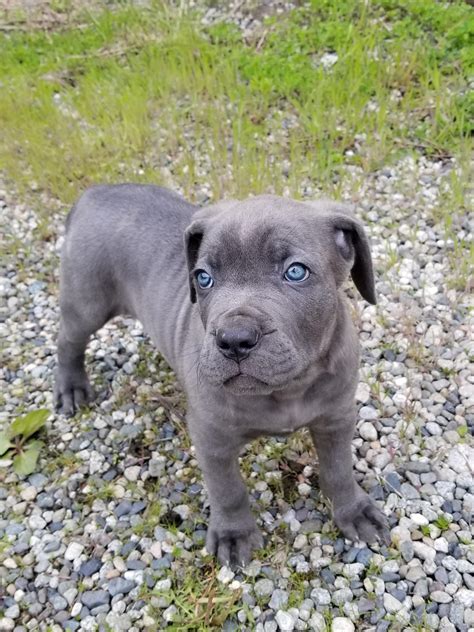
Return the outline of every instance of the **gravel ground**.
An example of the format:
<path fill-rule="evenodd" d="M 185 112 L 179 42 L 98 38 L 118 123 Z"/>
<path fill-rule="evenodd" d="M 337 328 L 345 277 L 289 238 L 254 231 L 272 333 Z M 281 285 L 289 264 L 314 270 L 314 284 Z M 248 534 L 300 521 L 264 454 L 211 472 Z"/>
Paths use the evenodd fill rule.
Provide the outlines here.
<path fill-rule="evenodd" d="M 354 444 L 356 471 L 364 487 L 382 504 L 391 524 L 392 546 L 357 546 L 339 537 L 317 488 L 317 466 L 307 434 L 299 433 L 287 441 L 273 439 L 251 445 L 242 462 L 255 511 L 266 538 L 266 551 L 243 572 L 218 569 L 215 582 L 220 595 L 233 604 L 222 629 L 266 632 L 298 630 L 373 631 L 423 630 L 462 631 L 474 630 L 474 551 L 472 547 L 474 374 L 469 362 L 470 331 L 468 321 L 467 279 L 462 278 L 461 258 L 467 256 L 455 243 L 469 238 L 467 219 L 454 216 L 449 238 L 441 209 L 457 167 L 454 161 L 430 161 L 420 156 L 406 158 L 368 178 L 351 167 L 340 197 L 356 204 L 370 236 L 377 273 L 378 307 L 352 300 L 363 349 L 359 390 L 360 418 Z M 99 332 L 90 345 L 88 359 L 93 382 L 102 395 L 92 409 L 73 419 L 51 415 L 37 474 L 19 480 L 6 460 L 0 461 L 0 584 L 3 603 L 0 630 L 161 630 L 175 622 L 176 629 L 205 629 L 177 623 L 191 569 L 214 571 L 202 547 L 208 507 L 206 493 L 183 422 L 184 404 L 172 373 L 150 346 L 138 322 L 119 318 Z M 5 321 L 1 333 L 7 358 L 0 372 L 3 400 L 0 424 L 9 421 L 22 410 L 53 406 L 51 393 L 58 316 L 57 295 L 58 254 L 63 234 L 64 209 L 36 193 L 43 206 L 50 209 L 46 227 L 34 204 L 24 203 L 0 185 L 0 209 L 14 255 L 2 268 L 1 291 Z M 317 197 L 318 192 L 310 180 L 301 184 L 302 196 Z M 204 186 L 195 196 L 205 200 L 208 189 Z"/>
<path fill-rule="evenodd" d="M 378 276 L 378 307 L 354 303 L 362 340 L 363 358 L 359 391 L 360 421 L 354 443 L 357 473 L 374 498 L 383 503 L 392 527 L 393 546 L 369 548 L 343 541 L 334 530 L 313 481 L 310 441 L 303 432 L 287 443 L 274 439 L 251 448 L 244 461 L 254 506 L 267 539 L 268 556 L 234 577 L 227 568 L 217 574 L 226 591 L 241 591 L 236 610 L 224 629 L 263 630 L 324 629 L 330 613 L 334 631 L 419 629 L 462 630 L 474 629 L 474 553 L 471 543 L 474 450 L 465 426 L 473 419 L 474 386 L 468 358 L 469 334 L 466 316 L 467 294 L 452 286 L 457 274 L 448 255 L 453 246 L 445 237 L 443 225 L 431 219 L 453 165 L 407 159 L 365 181 L 356 200 L 369 229 Z M 204 566 L 202 506 L 207 513 L 206 492 L 182 423 L 183 407 L 172 375 L 148 343 L 138 323 L 120 319 L 104 328 L 90 345 L 91 374 L 102 395 L 97 405 L 77 419 L 50 416 L 47 431 L 48 442 L 36 474 L 20 481 L 4 460 L 0 469 L 0 538 L 4 544 L 0 572 L 5 594 L 0 630 L 94 629 L 132 630 L 164 628 L 176 615 L 171 589 L 188 565 Z M 53 208 L 45 241 L 36 237 L 40 220 L 31 207 L 2 192 L 0 199 L 3 217 L 17 241 L 17 258 L 2 270 L 2 285 L 6 318 L 2 331 L 8 365 L 2 370 L 3 420 L 11 419 L 21 408 L 52 407 L 51 389 L 57 322 L 57 269 L 64 215 Z M 455 227 L 459 239 L 468 235 L 467 224 Z M 146 588 L 156 590 L 151 602 L 145 598 Z"/>

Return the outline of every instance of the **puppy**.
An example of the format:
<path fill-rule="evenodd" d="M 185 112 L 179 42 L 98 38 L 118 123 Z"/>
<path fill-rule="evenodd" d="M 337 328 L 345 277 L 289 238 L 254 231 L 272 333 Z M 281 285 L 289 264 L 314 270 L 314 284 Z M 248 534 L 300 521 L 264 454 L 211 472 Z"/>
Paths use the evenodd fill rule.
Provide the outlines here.
<path fill-rule="evenodd" d="M 370 541 L 388 536 L 385 517 L 356 482 L 353 474 L 351 445 L 356 419 L 354 396 L 358 379 L 358 341 L 341 288 L 349 273 L 363 298 L 375 305 L 374 279 L 369 245 L 364 230 L 345 205 L 329 201 L 301 202 L 265 195 L 242 201 L 229 201 L 199 209 L 168 190 L 154 186 L 125 184 L 90 188 L 79 200 L 67 218 L 67 233 L 62 253 L 60 304 L 61 310 L 56 387 L 57 410 L 70 416 L 93 395 L 84 367 L 84 352 L 90 336 L 112 318 L 123 313 L 139 319 L 154 343 L 175 371 L 187 395 L 189 429 L 210 498 L 211 512 L 205 547 L 223 563 L 246 564 L 261 540 L 238 467 L 238 455 L 244 445 L 257 436 L 289 434 L 304 426 L 308 427 L 318 452 L 321 490 L 332 502 L 335 523 L 348 539 Z"/>

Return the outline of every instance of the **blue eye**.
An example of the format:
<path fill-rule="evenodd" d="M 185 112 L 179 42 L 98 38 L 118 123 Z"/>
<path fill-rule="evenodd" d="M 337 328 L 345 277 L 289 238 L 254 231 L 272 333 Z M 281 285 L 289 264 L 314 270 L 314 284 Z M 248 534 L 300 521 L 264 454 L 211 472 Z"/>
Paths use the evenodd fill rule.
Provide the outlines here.
<path fill-rule="evenodd" d="M 208 289 L 212 287 L 214 283 L 214 281 L 210 274 L 203 270 L 198 270 L 196 273 L 196 279 L 198 284 L 201 289 Z"/>
<path fill-rule="evenodd" d="M 287 281 L 294 282 L 300 282 L 307 279 L 309 276 L 309 269 L 304 265 L 300 263 L 292 263 L 287 269 L 284 276 Z"/>

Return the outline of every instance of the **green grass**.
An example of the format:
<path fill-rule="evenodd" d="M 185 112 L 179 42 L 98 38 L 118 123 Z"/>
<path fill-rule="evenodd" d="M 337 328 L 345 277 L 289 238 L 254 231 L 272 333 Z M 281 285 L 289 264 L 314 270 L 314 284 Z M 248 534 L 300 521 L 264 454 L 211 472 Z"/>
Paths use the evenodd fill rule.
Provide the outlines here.
<path fill-rule="evenodd" d="M 140 597 L 149 603 L 149 615 L 156 620 L 156 630 L 161 629 L 159 623 L 161 619 L 162 609 L 153 605 L 153 597 L 166 596 L 170 604 L 175 606 L 177 611 L 172 623 L 167 625 L 167 630 L 196 632 L 221 629 L 225 621 L 237 612 L 242 606 L 239 602 L 242 593 L 241 589 L 230 589 L 217 580 L 218 568 L 211 564 L 200 566 L 183 566 L 178 573 L 179 577 L 174 578 L 170 591 L 162 592 L 142 586 Z"/>
<path fill-rule="evenodd" d="M 473 11 L 464 2 L 443 4 L 428 0 L 384 0 L 373 4 L 354 0 L 313 0 L 309 6 L 293 10 L 285 19 L 268 19 L 262 37 L 245 42 L 236 27 L 223 22 L 204 29 L 194 13 L 173 9 L 168 2 L 154 2 L 150 8 L 136 8 L 123 3 L 101 13 L 79 13 L 63 29 L 11 31 L 0 40 L 0 126 L 0 161 L 6 177 L 25 190 L 43 191 L 68 204 L 88 185 L 95 182 L 133 180 L 180 185 L 191 199 L 200 185 L 207 184 L 210 198 L 270 191 L 300 195 L 303 180 L 336 194 L 345 173 L 343 165 L 356 164 L 366 173 L 415 150 L 433 156 L 455 156 L 462 162 L 467 155 L 474 103 L 466 87 L 472 64 Z M 336 53 L 339 61 L 326 71 L 319 61 L 326 52 Z M 208 155 L 207 164 L 198 162 L 197 155 Z"/>

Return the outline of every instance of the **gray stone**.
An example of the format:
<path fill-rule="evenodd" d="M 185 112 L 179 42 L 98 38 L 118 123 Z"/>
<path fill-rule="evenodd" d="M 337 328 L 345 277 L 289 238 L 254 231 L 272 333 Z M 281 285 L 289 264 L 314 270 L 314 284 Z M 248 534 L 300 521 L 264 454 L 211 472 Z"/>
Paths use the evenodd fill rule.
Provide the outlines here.
<path fill-rule="evenodd" d="M 459 603 L 452 603 L 449 609 L 449 618 L 452 623 L 458 627 L 463 624 L 464 620 L 464 606 Z"/>
<path fill-rule="evenodd" d="M 102 566 L 102 562 L 97 558 L 92 558 L 82 563 L 80 567 L 79 572 L 82 576 L 89 577 L 95 573 L 99 571 Z"/>
<path fill-rule="evenodd" d="M 124 500 L 117 505 L 114 511 L 115 515 L 119 518 L 129 514 L 132 508 L 132 504 L 129 500 Z"/>
<path fill-rule="evenodd" d="M 178 505 L 173 508 L 173 512 L 180 516 L 181 520 L 186 520 L 189 518 L 191 511 L 188 505 L 182 504 Z"/>
<path fill-rule="evenodd" d="M 54 504 L 54 499 L 51 495 L 46 492 L 43 492 L 37 495 L 36 503 L 40 508 L 45 509 L 49 509 L 53 508 Z"/>
<path fill-rule="evenodd" d="M 416 583 L 414 589 L 414 594 L 423 597 L 427 596 L 429 591 L 428 588 L 428 582 L 426 578 L 422 578 L 424 579 L 419 579 Z"/>
<path fill-rule="evenodd" d="M 400 552 L 402 557 L 406 562 L 410 562 L 413 559 L 414 555 L 414 549 L 413 544 L 411 540 L 404 540 L 400 542 L 399 547 Z"/>
<path fill-rule="evenodd" d="M 15 536 L 21 533 L 25 530 L 25 526 L 21 524 L 12 522 L 12 523 L 6 525 L 5 530 L 5 534 L 11 536 Z"/>
<path fill-rule="evenodd" d="M 412 472 L 415 474 L 424 474 L 427 472 L 431 472 L 431 463 L 425 463 L 421 461 L 409 461 L 403 464 L 403 469 L 408 472 Z"/>
<path fill-rule="evenodd" d="M 356 558 L 357 562 L 362 564 L 366 567 L 370 562 L 374 555 L 372 551 L 366 547 L 365 547 L 361 549 L 360 549 L 359 553 L 358 553 Z"/>
<path fill-rule="evenodd" d="M 52 540 L 45 545 L 44 550 L 45 554 L 46 553 L 54 552 L 60 549 L 61 543 L 59 540 Z"/>
<path fill-rule="evenodd" d="M 463 575 L 463 579 L 467 587 L 472 591 L 474 591 L 474 577 L 473 575 L 468 573 L 464 573 Z"/>
<path fill-rule="evenodd" d="M 20 609 L 17 603 L 15 603 L 9 607 L 5 610 L 4 615 L 5 617 L 13 619 L 17 619 L 20 615 Z"/>
<path fill-rule="evenodd" d="M 401 486 L 400 491 L 404 498 L 409 499 L 416 499 L 420 498 L 420 494 L 419 493 L 413 486 L 408 483 L 403 483 Z"/>
<path fill-rule="evenodd" d="M 147 507 L 147 503 L 143 501 L 137 501 L 132 504 L 132 507 L 130 513 L 131 515 L 135 515 L 142 512 Z"/>
<path fill-rule="evenodd" d="M 91 590 L 83 592 L 80 597 L 83 604 L 90 610 L 96 607 L 108 604 L 110 600 L 110 595 L 107 591 L 103 590 Z"/>
<path fill-rule="evenodd" d="M 389 488 L 389 491 L 393 490 L 392 489 L 396 491 L 400 491 L 401 487 L 401 483 L 400 478 L 398 474 L 394 472 L 390 472 L 385 476 L 385 480 Z"/>
<path fill-rule="evenodd" d="M 375 606 L 374 602 L 364 597 L 360 599 L 357 603 L 357 607 L 360 614 L 364 614 L 373 610 L 374 610 Z"/>
<path fill-rule="evenodd" d="M 51 591 L 48 595 L 48 599 L 51 604 L 56 611 L 64 610 L 69 606 L 65 598 L 60 595 L 56 592 Z"/>
<path fill-rule="evenodd" d="M 48 482 L 48 480 L 46 476 L 40 473 L 35 473 L 28 477 L 28 483 L 33 486 L 37 489 L 40 489 L 44 487 Z"/>
<path fill-rule="evenodd" d="M 119 577 L 111 579 L 108 584 L 108 590 L 113 597 L 118 594 L 126 594 L 136 587 L 135 582 Z"/>

